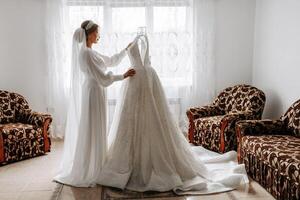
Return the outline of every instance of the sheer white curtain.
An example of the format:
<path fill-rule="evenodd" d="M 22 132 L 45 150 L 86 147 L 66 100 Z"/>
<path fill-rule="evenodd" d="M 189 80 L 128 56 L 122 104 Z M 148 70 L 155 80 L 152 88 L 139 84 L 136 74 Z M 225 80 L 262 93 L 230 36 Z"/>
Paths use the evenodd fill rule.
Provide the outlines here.
<path fill-rule="evenodd" d="M 200 104 L 206 104 L 210 102 L 215 95 L 215 30 L 215 0 L 195 0 L 193 10 L 194 11 L 193 24 L 194 47 L 193 81 L 191 89 L 191 97 L 190 104 L 196 106 Z"/>
<path fill-rule="evenodd" d="M 187 87 L 182 88 L 180 95 L 180 104 L 182 112 L 180 113 L 179 124 L 184 133 L 187 134 L 188 126 L 188 120 L 184 112 L 190 107 L 195 106 L 205 105 L 211 103 L 215 95 L 216 90 L 215 83 L 215 40 L 215 0 L 194 0 L 191 11 L 192 15 L 192 21 L 191 19 L 192 27 L 192 64 L 191 69 L 192 73 L 190 78 L 191 84 Z"/>
<path fill-rule="evenodd" d="M 74 30 L 79 27 L 82 21 L 89 19 L 94 21 L 100 25 L 100 42 L 93 47 L 102 54 L 111 55 L 126 47 L 128 43 L 132 41 L 136 34 L 138 27 L 146 27 L 147 32 L 150 44 L 150 53 L 152 65 L 156 70 L 161 80 L 168 98 L 170 107 L 175 117 L 182 127 L 186 128 L 186 119 L 185 112 L 187 108 L 192 105 L 198 105 L 209 102 L 214 94 L 214 0 L 109 0 L 49 0 L 53 6 L 55 3 L 59 8 L 50 10 L 55 17 L 49 20 L 54 22 L 55 31 L 51 29 L 52 23 L 48 30 L 57 37 L 48 38 L 49 43 L 57 42 L 50 46 L 54 49 L 54 54 L 49 56 L 56 61 L 49 62 L 49 85 L 51 85 L 49 95 L 52 103 L 50 107 L 55 115 L 54 116 L 60 115 L 54 123 L 54 127 L 63 127 L 65 116 L 61 111 L 65 112 L 65 109 L 60 109 L 67 101 L 68 95 L 69 75 L 70 67 L 66 66 L 68 56 L 66 51 L 70 45 L 71 35 Z M 116 83 L 108 88 L 108 111 L 109 123 L 111 122 L 121 83 Z M 113 71 L 122 74 L 130 65 L 128 58 L 125 58 L 121 64 Z M 57 41 L 58 34 L 60 39 L 68 38 L 62 41 Z M 59 15 L 61 10 L 64 15 Z M 62 94 L 66 95 L 61 98 Z M 56 86 L 59 86 L 56 91 Z"/>
<path fill-rule="evenodd" d="M 53 122 L 51 126 L 51 137 L 57 137 L 62 138 L 64 135 L 66 118 L 67 116 L 67 106 L 69 92 L 70 78 L 70 67 L 69 60 L 70 50 L 66 41 L 71 39 L 67 33 L 68 29 L 68 19 L 66 19 L 66 15 L 67 9 L 66 4 L 64 0 L 46 0 L 46 19 L 45 23 L 46 33 L 46 42 L 48 58 L 47 63 L 47 79 L 48 77 L 47 86 L 47 110 L 53 117 Z"/>

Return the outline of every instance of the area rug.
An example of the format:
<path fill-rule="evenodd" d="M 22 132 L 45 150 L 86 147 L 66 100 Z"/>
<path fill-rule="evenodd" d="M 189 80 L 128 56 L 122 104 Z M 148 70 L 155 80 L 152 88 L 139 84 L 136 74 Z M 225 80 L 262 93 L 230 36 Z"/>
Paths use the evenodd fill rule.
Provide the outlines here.
<path fill-rule="evenodd" d="M 98 200 L 135 200 L 139 199 L 156 198 L 172 197 L 176 197 L 177 195 L 171 191 L 167 192 L 157 192 L 153 191 L 141 192 L 137 192 L 126 190 L 122 190 L 117 188 L 101 186 L 101 198 Z M 62 191 L 63 191 L 65 187 L 69 188 L 69 186 L 64 186 L 63 184 L 57 183 L 56 187 L 55 188 L 51 197 L 51 200 L 61 200 Z M 82 190 L 79 188 L 73 188 L 73 190 Z M 86 191 L 89 188 L 85 188 Z"/>
<path fill-rule="evenodd" d="M 109 187 L 102 187 L 102 200 L 129 200 L 140 199 L 155 198 L 172 197 L 176 197 L 177 195 L 171 191 L 167 192 L 157 192 L 153 191 L 141 192 L 136 192 L 127 190 L 123 190 L 115 188 Z"/>

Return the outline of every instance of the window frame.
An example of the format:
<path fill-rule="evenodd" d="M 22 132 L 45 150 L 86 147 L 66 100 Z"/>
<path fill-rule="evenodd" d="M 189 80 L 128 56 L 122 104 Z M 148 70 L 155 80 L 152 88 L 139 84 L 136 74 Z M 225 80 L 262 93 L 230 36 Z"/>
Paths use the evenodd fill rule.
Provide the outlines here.
<path fill-rule="evenodd" d="M 68 4 L 67 2 L 68 7 L 75 6 L 102 6 L 103 8 L 102 18 L 104 23 L 102 29 L 103 33 L 113 33 L 112 8 L 120 8 L 125 7 L 127 6 L 111 6 L 107 3 L 104 2 L 106 1 L 87 1 L 86 3 L 82 3 L 81 1 L 72 0 L 68 0 Z M 185 23 L 186 25 L 187 26 L 189 26 L 189 13 L 190 9 L 189 4 L 183 4 L 183 3 L 178 5 L 174 4 L 167 5 L 152 5 L 146 4 L 142 6 L 135 6 L 129 5 L 126 7 L 144 7 L 145 9 L 145 24 L 147 28 L 147 32 L 150 34 L 154 33 L 154 7 L 185 7 L 186 11 Z M 185 31 L 186 30 L 188 30 L 188 27 L 186 27 Z M 166 31 L 161 31 L 164 32 L 168 32 Z"/>

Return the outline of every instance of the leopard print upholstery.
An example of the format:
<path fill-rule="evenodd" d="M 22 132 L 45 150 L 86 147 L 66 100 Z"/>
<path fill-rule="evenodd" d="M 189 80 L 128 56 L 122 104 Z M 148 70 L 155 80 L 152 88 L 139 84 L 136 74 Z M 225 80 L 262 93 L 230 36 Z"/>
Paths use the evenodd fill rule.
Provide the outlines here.
<path fill-rule="evenodd" d="M 199 130 L 200 128 L 208 131 L 204 132 L 199 131 L 199 134 L 194 135 L 194 139 L 200 143 L 204 148 L 210 149 L 214 151 L 218 151 L 220 147 L 220 143 L 219 141 L 221 130 L 221 123 L 220 123 L 223 117 L 224 116 L 218 116 L 206 117 L 197 119 L 195 120 L 195 124 L 196 130 Z"/>
<path fill-rule="evenodd" d="M 237 112 L 242 112 L 251 111 L 253 115 L 257 118 L 261 118 L 264 109 L 265 101 L 265 94 L 260 90 L 255 87 L 248 85 L 237 85 L 235 86 L 226 88 L 226 89 L 221 92 L 215 100 L 214 99 L 213 105 L 217 105 L 226 115 L 226 113 Z"/>
<path fill-rule="evenodd" d="M 192 107 L 186 112 L 189 119 L 189 132 L 188 136 L 190 142 L 196 145 L 200 145 L 210 150 L 222 153 L 232 150 L 237 150 L 237 142 L 235 129 L 235 125 L 237 121 L 248 119 L 261 119 L 265 103 L 265 95 L 261 90 L 249 85 L 237 85 L 232 87 L 227 88 L 220 93 L 211 105 L 200 107 Z"/>
<path fill-rule="evenodd" d="M 242 138 L 242 147 L 243 161 L 247 170 L 251 177 L 267 189 L 275 198 L 284 200 L 287 199 L 299 199 L 300 197 L 300 139 L 289 135 L 269 135 L 255 136 L 247 135 Z"/>
<path fill-rule="evenodd" d="M 300 100 L 299 100 L 295 102 L 280 119 L 286 124 L 288 130 L 292 131 L 292 134 L 296 136 L 300 136 L 300 104 Z"/>
<path fill-rule="evenodd" d="M 51 119 L 51 115 L 42 113 L 35 112 L 29 111 L 31 112 L 24 112 L 19 114 L 18 117 L 18 122 L 27 123 L 40 127 L 43 126 L 43 125 L 47 119 Z"/>
<path fill-rule="evenodd" d="M 300 199 L 300 137 L 299 133 L 300 127 L 299 121 L 300 113 L 300 100 L 297 100 L 288 110 L 288 111 L 277 120 L 253 120 L 241 121 L 237 123 L 236 127 L 238 138 L 238 159 L 240 163 L 245 163 L 246 169 L 249 175 L 263 186 L 277 199 L 283 200 L 288 199 Z"/>
<path fill-rule="evenodd" d="M 49 137 L 49 126 L 52 120 L 51 115 L 34 112 L 31 110 L 27 102 L 24 97 L 16 93 L 0 90 L 0 163 L 1 165 L 9 163 L 44 154 L 50 150 L 51 141 Z"/>
<path fill-rule="evenodd" d="M 263 120 L 246 120 L 240 121 L 236 124 L 236 128 L 240 134 L 247 135 L 261 135 L 284 134 L 289 134 L 292 132 L 287 130 L 286 130 L 284 126 L 284 122 L 281 120 L 275 120 L 265 119 Z"/>
<path fill-rule="evenodd" d="M 6 124 L 0 125 L 1 132 L 4 144 L 5 160 L 3 164 L 21 160 L 32 157 L 44 154 L 45 153 L 44 148 L 44 139 L 41 127 L 35 128 L 34 129 L 34 125 L 18 123 L 10 123 Z"/>
<path fill-rule="evenodd" d="M 11 93 L 6 91 L 0 90 L 0 124 L 10 123 L 14 123 L 16 121 L 16 117 L 19 113 L 20 112 L 25 112 L 30 111 L 29 105 L 28 104 L 24 97 L 16 93 Z"/>

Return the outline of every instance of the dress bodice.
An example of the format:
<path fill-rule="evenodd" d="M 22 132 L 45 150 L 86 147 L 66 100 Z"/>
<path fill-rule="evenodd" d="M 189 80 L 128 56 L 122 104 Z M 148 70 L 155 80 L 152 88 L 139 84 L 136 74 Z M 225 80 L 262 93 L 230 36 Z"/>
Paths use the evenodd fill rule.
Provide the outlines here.
<path fill-rule="evenodd" d="M 128 49 L 127 53 L 131 63 L 132 67 L 137 68 L 142 67 L 149 63 L 148 42 L 147 36 L 143 35 L 144 36 L 137 36 Z M 141 48 L 139 48 L 138 42 L 141 41 Z"/>

